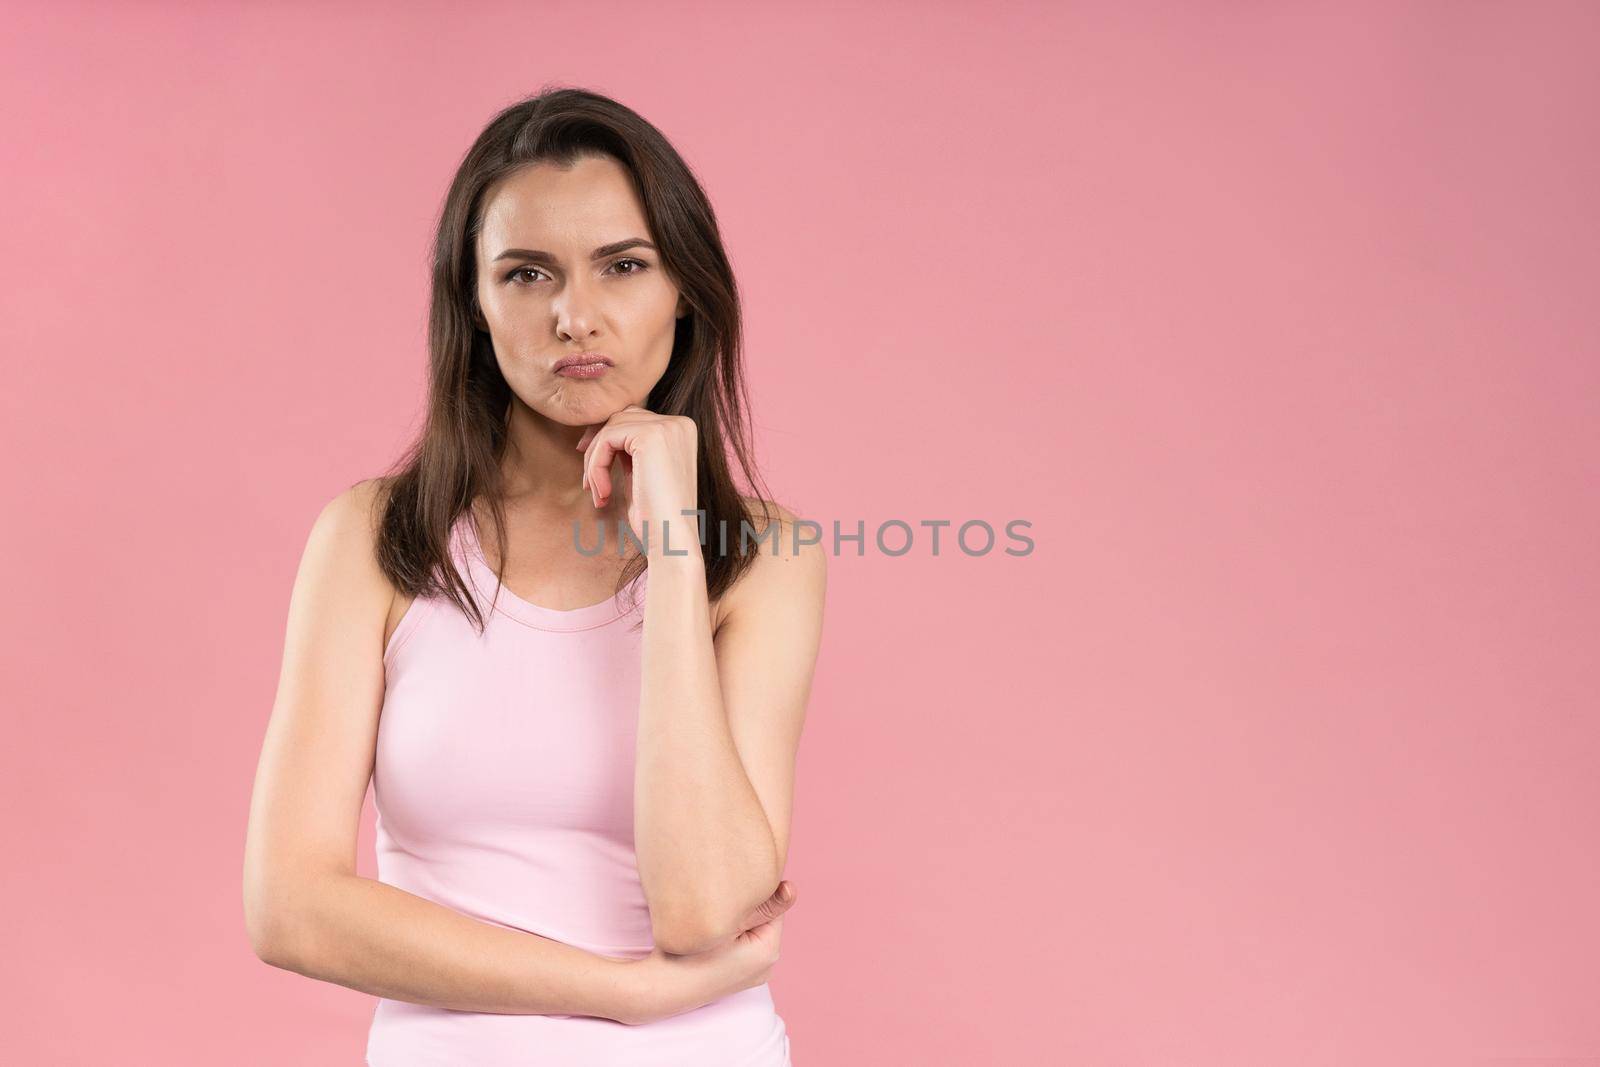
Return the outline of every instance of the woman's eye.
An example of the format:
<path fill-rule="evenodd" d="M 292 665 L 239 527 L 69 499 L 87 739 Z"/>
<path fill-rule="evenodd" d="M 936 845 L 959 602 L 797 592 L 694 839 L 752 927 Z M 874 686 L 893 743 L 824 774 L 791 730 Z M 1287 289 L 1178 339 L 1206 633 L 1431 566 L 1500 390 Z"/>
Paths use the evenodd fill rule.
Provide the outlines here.
<path fill-rule="evenodd" d="M 627 258 L 614 263 L 612 270 L 625 264 L 631 264 L 635 269 L 618 272 L 624 276 L 630 276 L 648 269 L 648 264 L 635 258 Z M 536 268 L 525 267 L 515 269 L 507 274 L 507 281 L 520 281 L 520 276 L 527 274 L 535 274 L 544 275 L 543 271 Z"/>

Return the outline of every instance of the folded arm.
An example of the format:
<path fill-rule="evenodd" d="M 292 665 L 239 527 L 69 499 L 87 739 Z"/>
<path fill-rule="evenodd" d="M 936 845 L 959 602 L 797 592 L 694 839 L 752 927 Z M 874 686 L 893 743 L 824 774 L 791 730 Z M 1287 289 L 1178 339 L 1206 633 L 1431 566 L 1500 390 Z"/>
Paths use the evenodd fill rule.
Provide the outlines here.
<path fill-rule="evenodd" d="M 792 514 L 783 511 L 776 556 L 767 545 L 727 596 L 723 620 L 713 634 L 703 563 L 698 554 L 653 558 L 645 610 L 644 656 L 635 786 L 635 848 L 658 947 L 681 954 L 702 951 L 740 933 L 740 921 L 774 894 L 786 862 L 798 746 L 820 641 L 826 579 L 825 553 L 820 544 L 793 549 Z"/>

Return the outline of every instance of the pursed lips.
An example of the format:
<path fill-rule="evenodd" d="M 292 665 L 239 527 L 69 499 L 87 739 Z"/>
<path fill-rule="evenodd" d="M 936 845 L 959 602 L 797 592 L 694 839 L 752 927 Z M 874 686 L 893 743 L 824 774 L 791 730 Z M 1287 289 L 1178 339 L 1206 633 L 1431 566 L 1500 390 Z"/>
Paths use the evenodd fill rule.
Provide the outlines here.
<path fill-rule="evenodd" d="M 566 357 L 559 361 L 554 369 L 554 373 L 558 376 L 577 379 L 592 379 L 604 376 L 612 365 L 611 360 L 603 355 L 586 353 L 576 356 Z"/>
<path fill-rule="evenodd" d="M 581 353 L 575 355 L 564 357 L 555 364 L 553 370 L 560 371 L 569 367 L 602 365 L 607 366 L 613 365 L 610 358 L 601 353 Z"/>

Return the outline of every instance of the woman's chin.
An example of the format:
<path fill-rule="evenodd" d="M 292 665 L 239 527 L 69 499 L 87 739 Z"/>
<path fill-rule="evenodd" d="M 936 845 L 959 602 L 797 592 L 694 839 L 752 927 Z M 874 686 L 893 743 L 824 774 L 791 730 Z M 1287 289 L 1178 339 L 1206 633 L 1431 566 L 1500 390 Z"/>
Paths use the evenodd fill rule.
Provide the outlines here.
<path fill-rule="evenodd" d="M 552 421 L 570 426 L 589 426 L 605 422 L 611 415 L 627 406 L 628 401 L 618 399 L 589 385 L 574 389 L 563 389 L 534 410 Z"/>

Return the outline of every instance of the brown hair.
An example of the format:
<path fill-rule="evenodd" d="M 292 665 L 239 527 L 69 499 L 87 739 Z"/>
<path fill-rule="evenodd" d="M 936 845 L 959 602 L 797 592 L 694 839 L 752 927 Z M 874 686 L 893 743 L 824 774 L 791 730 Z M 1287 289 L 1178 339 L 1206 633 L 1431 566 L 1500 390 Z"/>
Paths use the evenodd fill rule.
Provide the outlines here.
<path fill-rule="evenodd" d="M 394 586 L 408 596 L 445 596 L 482 628 L 487 622 L 450 558 L 449 532 L 480 495 L 492 510 L 501 561 L 506 560 L 501 465 L 511 392 L 497 365 L 490 336 L 476 324 L 476 248 L 485 191 L 508 174 L 538 162 L 569 166 L 583 156 L 608 155 L 629 170 L 664 267 L 690 310 L 678 320 L 669 365 L 644 404 L 651 412 L 691 417 L 699 431 L 697 501 L 705 513 L 703 554 L 710 600 L 721 596 L 754 559 L 744 553 L 743 521 L 754 518 L 731 475 L 728 452 L 732 452 L 749 484 L 755 482 L 745 413 L 749 402 L 742 373 L 742 322 L 737 289 L 712 207 L 694 174 L 661 132 L 634 111 L 605 96 L 578 88 L 548 88 L 499 112 L 480 133 L 458 167 L 441 210 L 432 252 L 427 417 L 418 437 L 382 478 L 377 561 Z M 645 557 L 637 554 L 626 566 L 617 586 L 618 594 L 646 568 Z M 766 493 L 751 498 L 768 522 L 778 517 Z M 717 548 L 725 521 L 730 552 Z"/>

